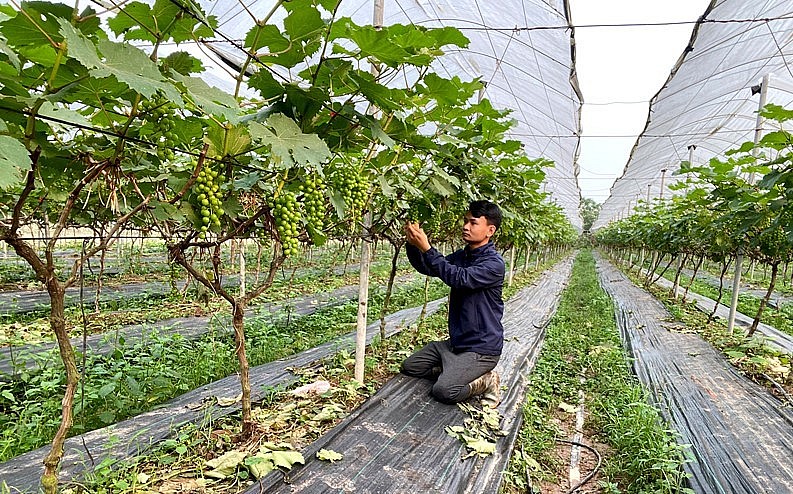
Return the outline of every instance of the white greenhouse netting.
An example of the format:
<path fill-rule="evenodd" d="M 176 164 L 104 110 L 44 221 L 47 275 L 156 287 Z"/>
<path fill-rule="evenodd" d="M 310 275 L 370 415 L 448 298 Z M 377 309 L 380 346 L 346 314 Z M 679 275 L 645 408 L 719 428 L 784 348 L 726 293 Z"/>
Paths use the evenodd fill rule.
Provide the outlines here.
<path fill-rule="evenodd" d="M 622 176 L 615 182 L 593 228 L 598 228 L 627 215 L 640 200 L 653 199 L 671 194 L 670 185 L 686 178 L 674 174 L 680 167 L 680 162 L 692 158 L 694 163 L 701 163 L 713 157 L 723 156 L 724 152 L 754 138 L 760 97 L 756 90 L 767 80 L 767 102 L 788 108 L 793 104 L 793 3 L 788 0 L 770 0 L 759 2 L 748 2 L 744 0 L 714 0 L 696 25 L 688 46 L 673 69 L 668 80 L 652 100 L 646 127 L 636 142 Z"/>
<path fill-rule="evenodd" d="M 384 25 L 411 23 L 431 28 L 449 26 L 458 27 L 471 42 L 467 49 L 449 49 L 433 68 L 442 77 L 458 76 L 466 82 L 478 77 L 487 84 L 483 96 L 489 99 L 495 108 L 512 110 L 512 117 L 518 122 L 511 136 L 524 144 L 526 155 L 532 158 L 543 157 L 554 161 L 555 167 L 548 170 L 544 188 L 578 228 L 582 225 L 579 212 L 580 192 L 577 183 L 578 168 L 576 162 L 579 141 L 581 99 L 574 68 L 573 30 L 569 26 L 569 7 L 565 0 L 514 0 L 494 2 L 471 0 L 384 0 Z M 218 17 L 218 39 L 242 40 L 257 19 L 265 18 L 276 2 L 257 0 L 243 6 L 239 0 L 201 0 L 206 13 Z M 189 51 L 203 59 L 207 70 L 205 81 L 233 93 L 235 76 L 217 54 L 239 65 L 245 54 L 231 44 L 220 41 L 203 47 L 192 47 Z M 374 0 L 342 0 L 336 17 L 349 16 L 360 25 L 373 24 Z M 275 15 L 271 22 L 281 22 Z M 554 29 L 532 29 L 540 26 Z"/>

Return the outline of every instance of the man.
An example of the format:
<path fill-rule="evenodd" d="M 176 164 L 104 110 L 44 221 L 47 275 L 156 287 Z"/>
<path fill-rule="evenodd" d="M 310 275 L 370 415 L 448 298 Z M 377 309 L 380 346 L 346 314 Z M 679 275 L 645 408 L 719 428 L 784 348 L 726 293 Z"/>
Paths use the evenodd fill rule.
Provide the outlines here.
<path fill-rule="evenodd" d="M 444 403 L 457 403 L 481 394 L 483 404 L 495 408 L 500 400 L 500 378 L 494 369 L 500 357 L 503 345 L 503 327 L 501 321 L 504 307 L 502 290 L 505 273 L 505 262 L 497 252 L 491 238 L 501 224 L 502 215 L 498 206 L 487 201 L 473 201 L 465 215 L 461 234 L 467 246 L 444 258 L 429 242 L 425 233 L 416 223 L 406 223 L 407 254 L 411 263 L 419 273 L 439 278 L 451 288 L 448 313 L 449 339 L 430 343 L 403 361 L 401 371 L 408 376 L 437 379 L 432 388 L 432 395 Z"/>

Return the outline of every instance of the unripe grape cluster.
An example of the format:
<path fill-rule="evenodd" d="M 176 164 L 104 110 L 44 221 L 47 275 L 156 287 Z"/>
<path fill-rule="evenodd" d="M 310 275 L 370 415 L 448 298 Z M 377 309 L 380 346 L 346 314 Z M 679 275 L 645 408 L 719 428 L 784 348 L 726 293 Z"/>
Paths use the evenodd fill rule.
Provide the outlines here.
<path fill-rule="evenodd" d="M 352 167 L 341 166 L 334 169 L 329 177 L 332 188 L 342 194 L 342 198 L 349 216 L 353 220 L 357 219 L 359 213 L 365 208 L 369 184 L 359 172 Z"/>
<path fill-rule="evenodd" d="M 162 160 L 170 160 L 174 159 L 174 154 L 173 149 L 178 143 L 178 137 L 174 131 L 176 124 L 176 113 L 177 106 L 167 99 L 162 94 L 158 93 L 150 99 L 141 101 L 140 108 L 143 117 L 154 125 L 155 131 L 154 135 L 156 139 L 158 157 Z"/>
<path fill-rule="evenodd" d="M 280 194 L 276 197 L 272 206 L 272 210 L 275 221 L 276 229 L 283 247 L 283 251 L 286 256 L 295 255 L 299 254 L 299 243 L 298 239 L 299 229 L 299 225 L 301 217 L 298 210 L 296 197 L 294 193 L 288 190 L 282 190 Z"/>
<path fill-rule="evenodd" d="M 761 253 L 767 256 L 775 258 L 786 251 L 789 247 L 787 236 L 782 228 L 778 226 L 771 228 L 771 222 L 767 221 L 764 226 L 765 230 L 761 232 L 759 240 L 759 246 Z"/>
<path fill-rule="evenodd" d="M 221 227 L 220 218 L 223 214 L 220 197 L 220 186 L 222 183 L 222 175 L 216 170 L 206 163 L 197 176 L 193 189 L 193 195 L 200 214 L 199 238 L 204 239 L 208 231 L 212 229 L 218 230 Z"/>
<path fill-rule="evenodd" d="M 316 176 L 307 178 L 305 182 L 297 188 L 303 193 L 302 200 L 307 225 L 318 231 L 322 230 L 324 226 L 325 216 L 326 211 L 325 204 L 325 185 L 321 178 Z"/>

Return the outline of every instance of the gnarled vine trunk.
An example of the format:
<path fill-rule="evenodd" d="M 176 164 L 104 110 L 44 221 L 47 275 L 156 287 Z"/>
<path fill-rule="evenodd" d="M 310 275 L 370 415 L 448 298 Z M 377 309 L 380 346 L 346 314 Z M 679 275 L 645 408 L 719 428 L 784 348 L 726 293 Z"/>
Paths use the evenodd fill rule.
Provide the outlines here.
<path fill-rule="evenodd" d="M 765 295 L 761 301 L 758 310 L 747 334 L 747 338 L 753 336 L 760 322 L 763 313 L 774 290 L 779 269 L 779 261 L 771 262 L 771 277 L 768 289 Z"/>
<path fill-rule="evenodd" d="M 232 326 L 234 330 L 235 344 L 235 350 L 238 358 L 242 398 L 241 402 L 242 412 L 242 435 L 249 438 L 254 429 L 251 411 L 251 389 L 249 377 L 249 365 L 246 352 L 245 343 L 244 318 L 245 303 L 237 298 L 233 304 Z"/>
<path fill-rule="evenodd" d="M 44 283 L 50 298 L 51 309 L 50 316 L 50 326 L 56 337 L 60 355 L 63 362 L 66 374 L 66 386 L 62 403 L 62 415 L 61 422 L 51 444 L 51 448 L 44 460 L 44 471 L 42 477 L 42 486 L 45 494 L 56 494 L 58 484 L 57 469 L 63 454 L 63 446 L 73 423 L 73 406 L 74 398 L 80 377 L 77 367 L 73 348 L 70 341 L 65 318 L 65 287 L 56 277 L 50 255 L 46 264 L 29 244 L 20 239 L 15 235 L 6 237 L 6 242 L 33 268 L 37 278 Z"/>

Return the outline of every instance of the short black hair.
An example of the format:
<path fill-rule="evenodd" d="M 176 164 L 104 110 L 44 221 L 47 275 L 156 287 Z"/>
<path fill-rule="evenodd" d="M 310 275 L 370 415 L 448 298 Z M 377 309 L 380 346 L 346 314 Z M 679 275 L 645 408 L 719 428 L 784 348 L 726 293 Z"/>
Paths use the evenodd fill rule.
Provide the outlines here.
<path fill-rule="evenodd" d="M 502 219 L 502 213 L 499 207 L 495 204 L 486 200 L 478 200 L 470 202 L 468 210 L 473 217 L 485 217 L 489 224 L 494 225 L 497 230 L 500 226 Z"/>

